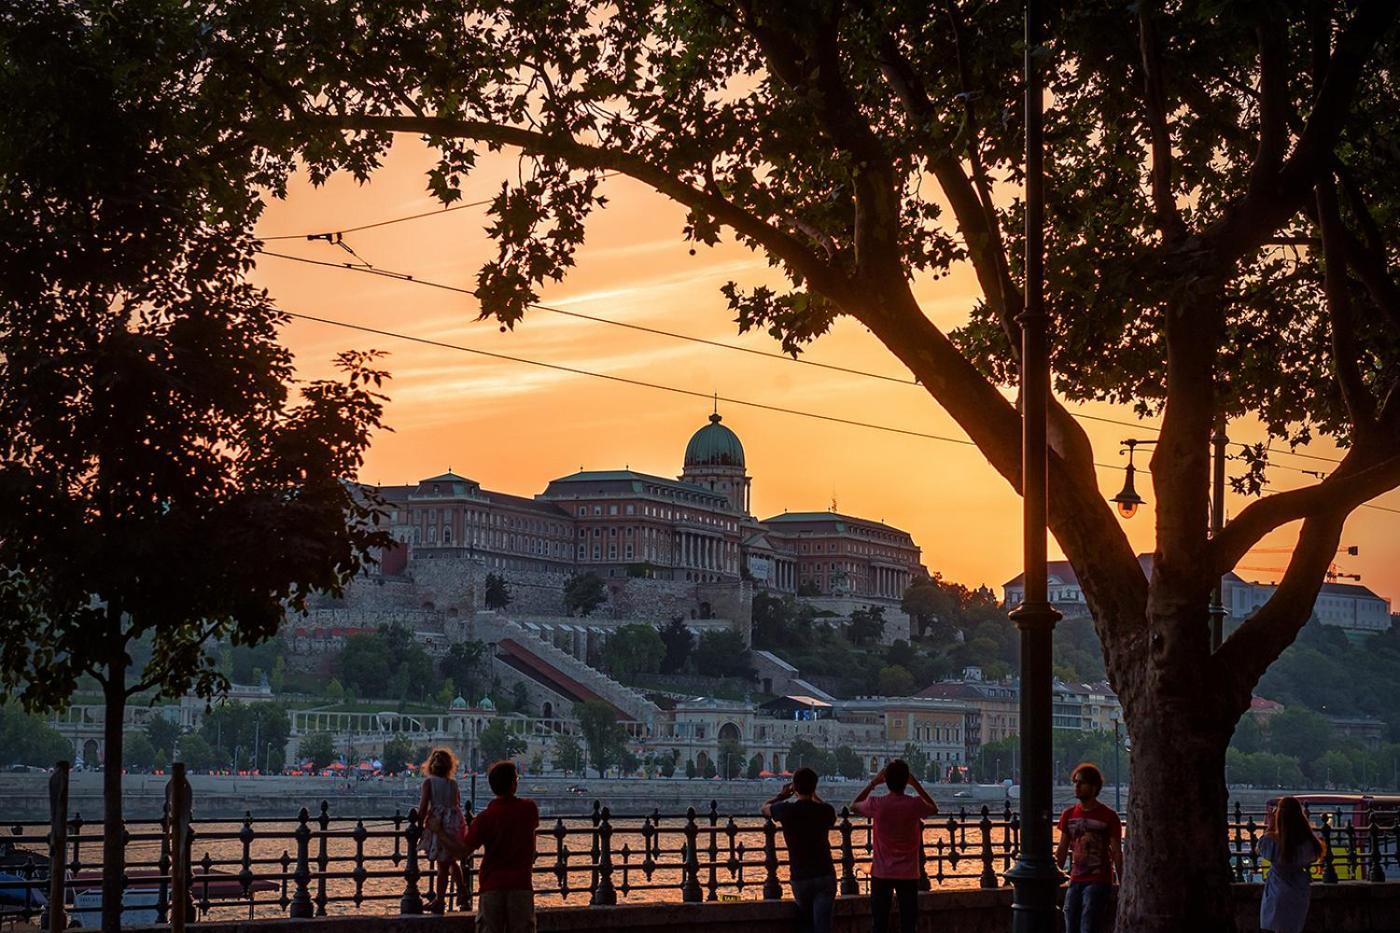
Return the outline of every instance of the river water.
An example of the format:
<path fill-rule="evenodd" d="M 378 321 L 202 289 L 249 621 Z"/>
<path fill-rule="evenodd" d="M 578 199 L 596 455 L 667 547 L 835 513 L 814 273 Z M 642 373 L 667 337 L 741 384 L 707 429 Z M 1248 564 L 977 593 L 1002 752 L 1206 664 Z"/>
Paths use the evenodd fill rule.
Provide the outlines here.
<path fill-rule="evenodd" d="M 201 916 L 210 919 L 286 916 L 296 889 L 296 821 L 249 823 L 250 836 L 239 822 L 198 824 L 192 845 L 193 897 Z M 398 914 L 406 888 L 407 842 L 391 820 L 365 819 L 361 836 L 355 821 L 333 820 L 324 835 L 313 818 L 308 849 L 311 877 L 307 892 L 319 914 Z M 647 864 L 648 839 L 638 818 L 619 819 L 612 833 L 612 883 L 618 903 L 675 902 L 683 901 L 685 817 L 664 815 L 650 841 L 651 865 Z M 712 828 L 707 814 L 697 817 L 697 877 L 702 897 L 708 900 L 761 899 L 766 872 L 763 821 L 752 818 L 732 821 L 721 816 Z M 541 821 L 535 880 L 538 906 L 588 905 L 594 885 L 596 832 L 590 817 Z M 983 869 L 982 834 L 975 820 L 950 831 L 947 823 L 930 819 L 925 828 L 925 864 L 934 889 L 977 887 Z M 162 843 L 144 826 L 131 826 L 132 839 L 126 850 L 130 876 L 157 873 Z M 865 820 L 851 820 L 852 872 L 862 893 L 868 890 L 869 830 Z M 997 821 L 990 832 L 995 872 L 1011 867 L 1011 851 L 1005 826 Z M 775 839 L 778 878 L 787 897 L 785 854 L 780 831 Z M 244 897 L 237 877 L 247 866 L 259 882 L 251 897 Z M 100 857 L 100 843 L 83 838 L 79 855 L 84 862 Z M 428 865 L 420 860 L 420 896 L 426 901 L 431 885 Z M 839 878 L 843 873 L 839 828 L 830 835 Z M 201 879 L 223 875 L 222 881 L 206 888 Z"/>

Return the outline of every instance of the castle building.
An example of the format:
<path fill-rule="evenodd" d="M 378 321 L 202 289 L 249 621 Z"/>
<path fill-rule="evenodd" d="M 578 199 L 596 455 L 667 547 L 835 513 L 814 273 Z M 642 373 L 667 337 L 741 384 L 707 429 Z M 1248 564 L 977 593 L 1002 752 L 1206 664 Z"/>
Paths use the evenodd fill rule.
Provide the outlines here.
<path fill-rule="evenodd" d="M 909 533 L 886 524 L 834 512 L 786 512 L 760 521 L 751 514 L 752 483 L 739 437 L 715 413 L 688 441 L 679 477 L 671 479 L 628 469 L 579 472 L 552 480 L 533 499 L 484 489 L 475 481 L 450 471 L 409 486 L 378 487 L 388 505 L 393 536 L 403 547 L 383 558 L 382 573 L 398 573 L 408 561 L 450 557 L 474 559 L 498 571 L 592 572 L 604 577 L 636 576 L 703 583 L 751 581 L 760 589 L 820 596 L 846 596 L 897 603 L 914 576 L 924 573 L 918 548 Z"/>

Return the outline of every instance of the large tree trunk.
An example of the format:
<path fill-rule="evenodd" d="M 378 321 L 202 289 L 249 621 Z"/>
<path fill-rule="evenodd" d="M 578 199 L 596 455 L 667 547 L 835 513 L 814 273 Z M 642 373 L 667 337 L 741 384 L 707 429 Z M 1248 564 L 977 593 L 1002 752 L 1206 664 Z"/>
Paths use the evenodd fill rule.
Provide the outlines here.
<path fill-rule="evenodd" d="M 126 702 L 125 664 L 115 662 L 109 665 L 106 673 L 103 776 L 104 809 L 103 818 L 102 930 L 106 933 L 118 933 L 121 926 L 125 868 L 124 861 L 122 778 L 122 746 L 124 710 Z"/>
<path fill-rule="evenodd" d="M 1125 706 L 1138 714 L 1131 716 L 1131 787 L 1125 843 L 1125 875 L 1119 903 L 1118 929 L 1141 933 L 1234 933 L 1228 841 L 1228 794 L 1224 778 L 1224 762 L 1231 729 L 1219 721 L 1219 707 L 1210 696 L 1183 689 L 1184 676 L 1175 682 L 1164 678 L 1125 697 Z"/>

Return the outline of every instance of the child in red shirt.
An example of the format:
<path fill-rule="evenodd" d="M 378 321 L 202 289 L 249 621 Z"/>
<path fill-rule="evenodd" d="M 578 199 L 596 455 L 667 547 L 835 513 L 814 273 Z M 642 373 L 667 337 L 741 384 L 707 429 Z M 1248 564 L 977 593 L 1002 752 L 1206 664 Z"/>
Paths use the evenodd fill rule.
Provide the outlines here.
<path fill-rule="evenodd" d="M 1070 883 L 1064 902 L 1065 933 L 1099 933 L 1107 927 L 1114 905 L 1114 884 L 1122 875 L 1122 827 L 1117 812 L 1097 800 L 1104 783 L 1102 774 L 1096 765 L 1086 763 L 1076 767 L 1072 774 L 1078 804 L 1063 811 L 1059 820 L 1060 840 L 1056 853 L 1056 861 L 1063 869 L 1067 857 L 1071 856 Z"/>
<path fill-rule="evenodd" d="M 490 766 L 487 779 L 496 798 L 469 824 L 465 842 L 467 856 L 478 847 L 485 848 L 480 871 L 480 896 L 476 922 L 477 933 L 535 933 L 532 875 L 533 863 L 536 855 L 535 832 L 539 823 L 538 808 L 532 800 L 515 796 L 518 786 L 518 773 L 513 761 L 502 761 Z"/>

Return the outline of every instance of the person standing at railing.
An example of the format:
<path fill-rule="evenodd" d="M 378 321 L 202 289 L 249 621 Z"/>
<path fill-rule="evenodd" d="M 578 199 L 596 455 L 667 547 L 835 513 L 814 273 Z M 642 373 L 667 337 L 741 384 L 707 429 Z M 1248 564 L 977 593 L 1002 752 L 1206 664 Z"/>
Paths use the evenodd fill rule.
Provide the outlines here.
<path fill-rule="evenodd" d="M 1258 846 L 1259 856 L 1271 862 L 1261 898 L 1260 921 L 1261 933 L 1300 933 L 1304 926 L 1310 903 L 1310 866 L 1324 855 L 1325 848 L 1296 797 L 1284 796 L 1268 814 L 1265 832 Z"/>
<path fill-rule="evenodd" d="M 901 933 L 915 933 L 917 924 L 919 864 L 923 825 L 921 819 L 938 814 L 938 807 L 903 760 L 895 759 L 879 772 L 855 798 L 852 809 L 872 819 L 873 855 L 871 874 L 872 933 L 884 933 L 888 928 L 891 899 L 898 898 Z M 888 793 L 877 797 L 869 796 L 883 782 Z M 912 785 L 915 795 L 907 795 L 904 790 Z"/>
<path fill-rule="evenodd" d="M 427 861 L 434 864 L 436 873 L 435 896 L 423 909 L 431 913 L 443 913 L 447 901 L 447 882 L 450 875 L 460 893 L 465 890 L 462 870 L 453 852 L 459 847 L 466 832 L 466 822 L 461 806 L 459 788 L 453 776 L 457 772 L 458 761 L 448 748 L 439 747 L 432 751 L 422 766 L 423 779 L 418 810 L 422 817 L 423 830 L 419 844 Z"/>
<path fill-rule="evenodd" d="M 784 785 L 780 793 L 763 805 L 760 812 L 780 825 L 788 853 L 790 883 L 799 911 L 799 932 L 804 933 L 830 933 L 832 926 L 836 879 L 829 834 L 836 821 L 835 809 L 817 795 L 818 775 L 810 768 L 803 767 L 796 771 L 791 782 Z"/>
<path fill-rule="evenodd" d="M 480 846 L 484 851 L 480 872 L 480 895 L 476 919 L 476 933 L 536 933 L 532 873 L 536 852 L 536 830 L 539 824 L 539 811 L 534 801 L 517 796 L 518 772 L 514 763 L 508 760 L 495 763 L 488 769 L 488 782 L 496 797 L 470 824 L 465 841 L 465 857 Z"/>
<path fill-rule="evenodd" d="M 1071 857 L 1070 882 L 1064 901 L 1065 930 L 1069 933 L 1103 933 L 1111 927 L 1115 903 L 1114 880 L 1122 878 L 1122 825 L 1117 812 L 1097 800 L 1104 783 L 1101 771 L 1094 764 L 1084 763 L 1076 767 L 1071 775 L 1078 803 L 1062 812 L 1058 824 L 1060 839 L 1056 853 L 1056 862 L 1063 868 L 1067 857 Z"/>

